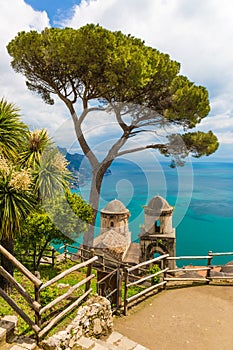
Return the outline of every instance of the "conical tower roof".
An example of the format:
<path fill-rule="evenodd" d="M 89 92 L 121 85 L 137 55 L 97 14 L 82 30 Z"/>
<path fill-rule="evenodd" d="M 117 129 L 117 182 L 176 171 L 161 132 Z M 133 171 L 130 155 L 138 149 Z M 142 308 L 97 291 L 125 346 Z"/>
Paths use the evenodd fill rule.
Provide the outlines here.
<path fill-rule="evenodd" d="M 107 204 L 105 208 L 101 210 L 101 213 L 110 214 L 118 214 L 129 213 L 129 211 L 122 202 L 116 199 L 113 200 Z"/>
<path fill-rule="evenodd" d="M 156 211 L 171 210 L 172 208 L 166 200 L 162 197 L 157 195 L 158 196 L 153 197 L 150 201 L 147 207 Z"/>
<path fill-rule="evenodd" d="M 173 207 L 169 205 L 169 203 L 162 197 L 157 195 L 151 199 L 149 203 L 145 208 L 145 212 L 153 214 L 155 214 L 159 215 L 163 213 L 163 214 L 170 213 L 173 211 Z"/>

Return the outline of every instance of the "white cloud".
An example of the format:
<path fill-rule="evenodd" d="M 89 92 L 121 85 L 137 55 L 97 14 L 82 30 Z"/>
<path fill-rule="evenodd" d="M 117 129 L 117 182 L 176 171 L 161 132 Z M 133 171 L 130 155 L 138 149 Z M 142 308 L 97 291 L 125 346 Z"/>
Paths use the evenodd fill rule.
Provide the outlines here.
<path fill-rule="evenodd" d="M 231 145 L 233 142 L 233 132 L 231 131 L 228 131 L 224 132 L 218 132 L 217 135 L 219 140 L 221 144 L 227 144 Z"/>
<path fill-rule="evenodd" d="M 197 84 L 206 86 L 209 92 L 212 110 L 209 118 L 200 125 L 206 128 L 207 124 L 209 128 L 216 132 L 225 125 L 227 127 L 233 127 L 233 115 L 228 113 L 232 110 L 233 98 L 233 71 L 232 67 L 233 55 L 232 44 L 233 40 L 233 23 L 232 18 L 233 4 L 227 0 L 188 0 L 156 0 L 152 1 L 148 0 L 112 0 L 106 1 L 102 0 L 90 1 L 83 0 L 80 5 L 76 7 L 75 16 L 65 24 L 77 28 L 88 23 L 97 23 L 111 30 L 122 30 L 125 34 L 129 33 L 144 40 L 147 44 L 156 48 L 163 52 L 169 53 L 171 58 L 181 62 L 181 73 L 186 75 Z"/>
<path fill-rule="evenodd" d="M 62 25 L 77 28 L 88 23 L 97 23 L 111 30 L 120 30 L 125 33 L 129 33 L 144 40 L 146 44 L 154 47 L 163 52 L 169 53 L 171 57 L 181 63 L 181 73 L 186 75 L 197 84 L 206 86 L 210 94 L 211 110 L 210 116 L 201 123 L 199 128 L 205 131 L 212 129 L 227 147 L 221 147 L 217 153 L 220 157 L 226 151 L 231 156 L 230 148 L 233 144 L 232 134 L 233 116 L 232 110 L 233 100 L 233 71 L 232 67 L 233 57 L 232 43 L 233 35 L 233 23 L 232 19 L 233 3 L 228 0 L 139 0 L 93 0 L 87 1 L 83 0 L 79 6 L 74 7 L 73 17 L 66 20 Z M 52 134 L 58 136 L 58 140 L 63 139 L 63 145 L 69 146 L 74 137 L 71 123 L 66 133 L 62 126 L 68 115 L 67 108 L 58 100 L 54 106 L 48 106 L 43 103 L 40 98 L 32 94 L 26 89 L 24 77 L 14 72 L 10 66 L 10 58 L 6 50 L 6 45 L 18 32 L 23 30 L 27 31 L 33 29 L 40 31 L 45 27 L 49 27 L 49 20 L 46 12 L 35 11 L 22 0 L 11 0 L 11 6 L 4 0 L 0 0 L 1 9 L 0 18 L 1 41 L 0 46 L 0 97 L 4 96 L 8 101 L 16 104 L 21 110 L 24 120 L 34 127 L 47 127 Z M 88 132 L 95 144 L 104 133 L 104 126 L 99 125 L 97 129 L 92 122 Z"/>
<path fill-rule="evenodd" d="M 6 46 L 17 34 L 18 32 L 23 31 L 35 30 L 40 31 L 46 27 L 49 27 L 49 19 L 46 12 L 34 11 L 31 6 L 25 4 L 23 0 L 15 0 L 11 1 L 11 7 L 8 1 L 0 0 L 1 11 L 0 14 L 0 30 L 1 34 L 0 49 L 0 98 L 4 97 L 9 102 L 13 103 L 20 108 L 22 119 L 32 127 L 30 128 L 38 128 L 47 127 L 51 132 L 60 125 L 61 121 L 63 121 L 67 113 L 66 109 L 61 102 L 56 103 L 55 106 L 51 106 L 45 105 L 38 96 L 33 95 L 26 87 L 25 81 L 24 77 L 14 72 L 10 65 L 10 57 L 7 52 Z"/>

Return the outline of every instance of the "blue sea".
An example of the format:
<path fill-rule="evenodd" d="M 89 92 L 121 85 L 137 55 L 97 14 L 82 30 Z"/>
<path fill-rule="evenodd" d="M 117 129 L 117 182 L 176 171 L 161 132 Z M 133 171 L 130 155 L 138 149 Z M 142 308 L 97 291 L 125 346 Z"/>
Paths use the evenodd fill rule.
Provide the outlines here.
<path fill-rule="evenodd" d="M 118 199 L 122 201 L 130 211 L 131 215 L 129 224 L 132 235 L 132 241 L 138 241 L 138 236 L 140 232 L 140 225 L 143 225 L 144 219 L 144 212 L 143 208 L 153 196 L 159 195 L 165 198 L 174 207 L 173 222 L 173 227 L 176 228 L 177 246 L 177 256 L 184 255 L 206 255 L 210 250 L 214 252 L 233 252 L 233 163 L 213 162 L 187 162 L 183 167 L 171 168 L 167 162 L 157 162 L 150 164 L 144 164 L 133 161 L 121 159 L 113 162 L 111 166 L 111 175 L 105 176 L 103 182 L 99 209 L 102 209 L 110 201 L 114 199 Z M 87 184 L 79 189 L 82 196 L 87 200 L 89 195 L 90 184 Z M 218 264 L 233 260 L 233 256 L 214 258 L 213 264 Z M 95 236 L 99 234 L 99 225 L 100 219 L 98 214 Z M 200 264 L 203 263 L 199 261 L 194 264 Z"/>

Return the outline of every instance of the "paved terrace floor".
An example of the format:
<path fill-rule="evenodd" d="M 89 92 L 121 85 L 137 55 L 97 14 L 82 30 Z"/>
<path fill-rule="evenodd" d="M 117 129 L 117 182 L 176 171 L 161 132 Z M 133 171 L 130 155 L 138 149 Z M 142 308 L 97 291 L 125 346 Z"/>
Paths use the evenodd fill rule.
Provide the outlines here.
<path fill-rule="evenodd" d="M 114 329 L 138 343 L 139 343 L 151 350 L 218 350 L 233 350 L 233 286 L 221 286 L 205 285 L 200 286 L 167 290 L 153 296 L 130 309 L 128 317 L 123 316 L 114 319 Z"/>

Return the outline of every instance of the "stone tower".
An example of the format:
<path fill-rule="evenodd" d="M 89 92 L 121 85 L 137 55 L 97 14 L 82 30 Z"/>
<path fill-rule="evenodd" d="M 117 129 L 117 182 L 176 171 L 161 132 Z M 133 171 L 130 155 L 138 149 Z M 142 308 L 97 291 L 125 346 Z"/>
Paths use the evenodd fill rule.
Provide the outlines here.
<path fill-rule="evenodd" d="M 144 209 L 144 226 L 142 229 L 140 236 L 141 260 L 143 261 L 152 259 L 155 253 L 164 254 L 168 254 L 171 256 L 176 256 L 176 237 L 175 230 L 172 226 L 172 221 L 173 207 L 169 205 L 167 201 L 163 197 L 159 196 L 155 196 Z M 175 268 L 175 260 L 170 260 L 168 267 L 172 269 Z"/>
<path fill-rule="evenodd" d="M 131 242 L 131 233 L 129 232 L 128 221 L 130 215 L 129 211 L 124 205 L 121 201 L 115 199 L 108 203 L 106 207 L 105 208 L 101 210 L 101 234 L 111 229 L 112 229 L 117 232 L 124 236 L 129 243 Z"/>
<path fill-rule="evenodd" d="M 94 249 L 101 249 L 105 251 L 119 260 L 123 259 L 130 245 L 131 241 L 131 232 L 129 231 L 128 222 L 130 214 L 129 210 L 127 209 L 121 201 L 115 199 L 108 203 L 106 207 L 101 210 L 101 221 L 100 234 L 94 241 Z"/>

